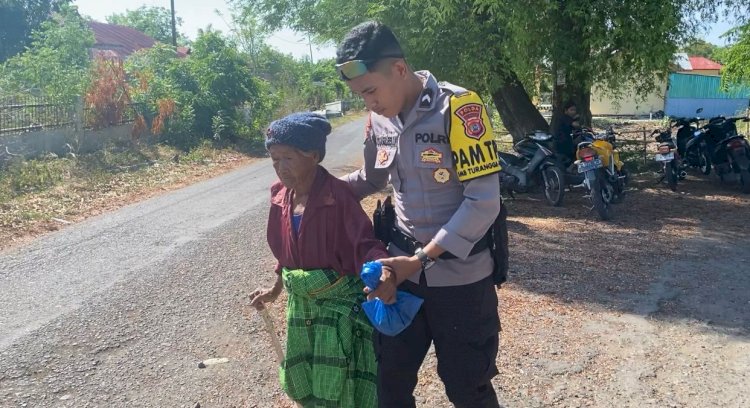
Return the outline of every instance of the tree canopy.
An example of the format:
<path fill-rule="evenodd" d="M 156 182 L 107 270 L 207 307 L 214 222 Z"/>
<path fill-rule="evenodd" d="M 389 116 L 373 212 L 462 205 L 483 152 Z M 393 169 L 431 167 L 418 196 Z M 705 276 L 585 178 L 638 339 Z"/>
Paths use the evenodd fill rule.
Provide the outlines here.
<path fill-rule="evenodd" d="M 691 56 L 699 56 L 715 60 L 719 59 L 718 55 L 721 49 L 721 47 L 701 39 L 693 39 L 680 50 L 686 53 Z"/>
<path fill-rule="evenodd" d="M 172 35 L 171 14 L 171 10 L 161 7 L 144 5 L 134 10 L 127 10 L 123 13 L 109 15 L 106 19 L 108 23 L 113 24 L 127 26 L 142 32 L 158 41 L 168 44 L 172 44 Z M 186 37 L 177 31 L 177 44 L 185 44 L 187 41 Z M 182 24 L 182 19 L 176 16 L 176 25 L 178 29 Z"/>
<path fill-rule="evenodd" d="M 666 77 L 675 51 L 705 22 L 693 17 L 716 2 L 697 0 L 650 1 L 588 0 L 566 1 L 523 0 L 380 0 L 376 1 L 346 0 L 299 1 L 295 0 L 239 0 L 262 17 L 272 27 L 290 26 L 295 29 L 313 33 L 317 39 L 339 41 L 349 28 L 367 19 L 376 19 L 392 27 L 402 41 L 409 60 L 415 67 L 431 69 L 439 78 L 473 88 L 492 98 L 507 128 L 517 137 L 528 131 L 546 127 L 546 123 L 530 101 L 538 74 L 551 76 L 555 84 L 553 125 L 565 101 L 573 99 L 586 116 L 593 84 L 615 95 L 630 87 L 641 95 L 653 89 L 659 77 Z"/>
<path fill-rule="evenodd" d="M 31 90 L 38 90 L 50 98 L 61 101 L 71 101 L 76 97 L 82 95 L 87 86 L 88 72 L 91 65 L 88 52 L 94 43 L 94 36 L 84 19 L 79 16 L 75 7 L 63 5 L 60 11 L 51 19 L 42 23 L 39 28 L 32 33 L 32 42 L 27 50 L 7 60 L 0 68 L 0 89 L 6 92 L 25 92 Z"/>
<path fill-rule="evenodd" d="M 722 71 L 722 84 L 724 88 L 739 85 L 750 85 L 750 49 L 750 24 L 738 27 L 731 31 L 731 35 L 736 38 L 736 42 L 721 52 L 721 60 L 724 65 Z"/>
<path fill-rule="evenodd" d="M 32 42 L 32 32 L 40 27 L 43 22 L 49 19 L 53 12 L 59 11 L 61 5 L 68 4 L 70 0 L 0 0 L 0 63 L 24 50 Z"/>

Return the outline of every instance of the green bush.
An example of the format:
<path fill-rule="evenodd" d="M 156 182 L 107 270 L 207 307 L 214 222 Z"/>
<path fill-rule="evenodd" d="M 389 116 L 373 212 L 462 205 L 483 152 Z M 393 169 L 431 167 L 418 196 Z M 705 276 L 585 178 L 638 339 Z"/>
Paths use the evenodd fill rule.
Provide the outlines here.
<path fill-rule="evenodd" d="M 69 176 L 71 171 L 75 166 L 75 161 L 67 158 L 61 159 L 51 159 L 13 160 L 0 174 L 0 199 L 5 200 L 25 194 L 35 192 L 45 191 L 55 186 Z"/>
<path fill-rule="evenodd" d="M 160 101 L 170 100 L 174 102 L 175 111 L 164 119 L 162 135 L 166 141 L 185 150 L 189 150 L 205 138 L 218 138 L 233 141 L 246 137 L 256 137 L 271 117 L 275 107 L 274 98 L 269 95 L 267 86 L 261 81 L 253 78 L 245 60 L 232 43 L 217 32 L 209 30 L 200 32 L 189 57 L 180 59 L 171 47 L 162 45 L 136 53 L 128 62 L 126 67 L 133 82 L 132 98 L 143 105 L 142 112 L 149 126 L 160 115 Z"/>
<path fill-rule="evenodd" d="M 61 6 L 61 11 L 45 22 L 32 35 L 33 40 L 31 45 L 26 51 L 11 58 L 0 66 L 0 90 L 7 94 L 16 93 L 25 93 L 30 90 L 39 90 L 50 99 L 60 103 L 70 103 L 83 94 L 88 84 L 91 63 L 88 52 L 94 43 L 94 36 L 84 19 L 80 17 L 73 6 Z"/>

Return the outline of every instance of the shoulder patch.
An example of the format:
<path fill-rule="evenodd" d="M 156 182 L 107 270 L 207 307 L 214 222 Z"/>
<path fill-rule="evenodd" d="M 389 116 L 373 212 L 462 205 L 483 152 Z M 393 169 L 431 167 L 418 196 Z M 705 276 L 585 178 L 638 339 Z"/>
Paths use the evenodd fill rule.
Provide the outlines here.
<path fill-rule="evenodd" d="M 452 95 L 450 99 L 450 143 L 454 165 L 460 181 L 466 181 L 483 176 L 499 172 L 501 168 L 497 154 L 497 149 L 490 120 L 481 98 L 474 92 L 468 91 L 463 95 Z"/>

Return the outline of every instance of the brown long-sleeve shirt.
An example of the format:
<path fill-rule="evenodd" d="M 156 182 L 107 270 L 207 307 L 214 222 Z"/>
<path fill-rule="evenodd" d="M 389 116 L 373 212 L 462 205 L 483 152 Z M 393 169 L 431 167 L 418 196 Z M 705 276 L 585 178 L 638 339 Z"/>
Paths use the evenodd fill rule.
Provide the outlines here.
<path fill-rule="evenodd" d="M 277 261 L 276 273 L 280 273 L 282 267 L 293 269 L 332 269 L 343 275 L 358 275 L 364 262 L 389 257 L 383 244 L 375 238 L 371 221 L 360 205 L 357 197 L 346 182 L 336 179 L 323 168 L 319 166 L 306 206 L 299 229 L 299 233 L 295 234 L 292 225 L 292 192 L 278 182 L 271 187 L 271 207 L 268 220 L 267 241 Z"/>

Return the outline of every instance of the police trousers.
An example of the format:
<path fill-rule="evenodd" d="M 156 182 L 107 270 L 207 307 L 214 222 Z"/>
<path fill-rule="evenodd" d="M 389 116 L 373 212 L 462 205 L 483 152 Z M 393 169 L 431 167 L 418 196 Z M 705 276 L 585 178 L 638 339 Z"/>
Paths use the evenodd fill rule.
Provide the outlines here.
<path fill-rule="evenodd" d="M 379 408 L 406 408 L 417 407 L 413 393 L 416 386 L 418 372 L 431 344 L 435 346 L 438 373 L 445 386 L 447 396 L 456 408 L 498 408 L 499 404 L 491 380 L 498 373 L 496 362 L 499 345 L 500 322 L 497 309 L 498 303 L 497 293 L 491 276 L 473 284 L 449 287 L 427 287 L 423 272 L 419 285 L 406 281 L 399 288 L 424 299 L 424 303 L 411 325 L 396 336 L 388 336 L 375 331 L 374 343 L 378 364 L 378 390 Z"/>

